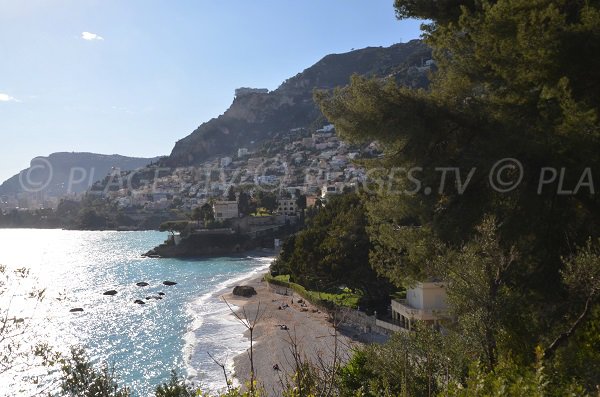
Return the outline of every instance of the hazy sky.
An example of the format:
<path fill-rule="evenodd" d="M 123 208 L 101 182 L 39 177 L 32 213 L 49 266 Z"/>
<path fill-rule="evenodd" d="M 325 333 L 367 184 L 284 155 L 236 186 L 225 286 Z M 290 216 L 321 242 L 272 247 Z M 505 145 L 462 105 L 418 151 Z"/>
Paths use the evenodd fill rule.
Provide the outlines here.
<path fill-rule="evenodd" d="M 308 67 L 329 53 L 340 53 L 368 46 L 385 46 L 419 37 L 419 21 L 396 21 L 391 0 L 310 0 L 304 1 L 272 0 L 185 0 L 0 0 L 0 160 L 0 182 L 28 166 L 31 158 L 59 151 L 80 151 L 137 156 L 151 156 L 169 154 L 175 142 L 187 135 L 203 122 L 224 112 L 232 101 L 234 89 L 242 86 L 276 88 L 283 81 Z"/>

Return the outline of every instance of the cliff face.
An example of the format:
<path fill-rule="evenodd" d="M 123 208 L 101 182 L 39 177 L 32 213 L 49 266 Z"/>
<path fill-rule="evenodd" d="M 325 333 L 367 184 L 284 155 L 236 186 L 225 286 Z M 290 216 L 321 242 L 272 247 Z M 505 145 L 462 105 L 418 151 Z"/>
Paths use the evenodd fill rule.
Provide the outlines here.
<path fill-rule="evenodd" d="M 319 117 L 313 102 L 299 105 L 294 101 L 297 99 L 274 92 L 267 94 L 251 94 L 236 98 L 230 108 L 222 115 L 203 124 L 190 135 L 177 142 L 168 160 L 168 165 L 176 166 L 197 164 L 213 156 L 233 153 L 239 147 L 249 146 L 252 141 L 258 142 L 270 138 L 275 132 L 284 130 L 305 124 L 307 119 Z"/>
<path fill-rule="evenodd" d="M 422 41 L 414 40 L 408 43 L 395 45 L 386 48 L 372 47 L 341 54 L 328 55 L 313 66 L 287 80 L 277 89 L 268 93 L 251 93 L 235 98 L 229 109 L 222 115 L 203 124 L 188 136 L 178 141 L 166 163 L 172 166 L 194 165 L 216 156 L 233 154 L 237 148 L 250 146 L 251 142 L 259 143 L 270 138 L 276 133 L 285 132 L 297 127 L 307 127 L 323 118 L 322 114 L 314 102 L 312 96 L 314 89 L 327 89 L 347 85 L 353 74 L 376 77 L 392 77 L 401 84 L 416 87 L 427 87 L 427 73 L 416 68 L 421 65 L 423 60 L 431 58 L 431 51 Z"/>

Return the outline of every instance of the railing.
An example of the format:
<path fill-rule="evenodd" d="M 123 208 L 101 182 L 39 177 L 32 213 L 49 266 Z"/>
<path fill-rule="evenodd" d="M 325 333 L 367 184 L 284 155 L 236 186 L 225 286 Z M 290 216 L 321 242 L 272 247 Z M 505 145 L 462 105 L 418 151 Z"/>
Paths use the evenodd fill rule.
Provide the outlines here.
<path fill-rule="evenodd" d="M 408 305 L 407 299 L 393 299 L 392 302 L 392 309 L 398 309 L 398 305 L 402 307 L 402 311 L 412 316 L 441 316 L 447 313 L 447 310 L 443 309 L 420 309 L 414 308 Z M 401 310 L 394 310 L 398 312 Z"/>
<path fill-rule="evenodd" d="M 401 326 L 399 322 L 395 321 L 391 322 L 386 320 L 376 319 L 376 326 L 393 332 L 397 332 L 408 331 L 407 329 Z"/>
<path fill-rule="evenodd" d="M 191 232 L 191 234 L 234 234 L 235 232 L 230 228 L 217 228 L 215 229 L 196 229 Z"/>

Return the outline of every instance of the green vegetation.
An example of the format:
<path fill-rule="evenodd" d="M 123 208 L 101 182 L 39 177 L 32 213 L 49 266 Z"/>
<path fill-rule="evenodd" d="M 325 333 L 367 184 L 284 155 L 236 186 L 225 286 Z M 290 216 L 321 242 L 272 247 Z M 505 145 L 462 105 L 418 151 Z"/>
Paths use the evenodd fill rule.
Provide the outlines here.
<path fill-rule="evenodd" d="M 257 210 L 249 215 L 259 217 L 264 216 L 268 216 L 272 215 L 266 208 L 260 207 L 255 209 Z"/>
<path fill-rule="evenodd" d="M 338 293 L 332 293 L 315 291 L 311 291 L 298 284 L 289 281 L 291 276 L 287 275 L 282 275 L 274 276 L 267 274 L 265 276 L 265 280 L 270 283 L 291 289 L 292 290 L 313 304 L 319 306 L 330 308 L 338 306 L 340 307 L 357 308 L 361 299 L 361 295 L 348 290 Z"/>
<path fill-rule="evenodd" d="M 201 206 L 195 208 L 192 212 L 191 219 L 198 222 L 203 221 L 205 224 L 214 221 L 214 211 L 212 205 L 208 203 L 206 203 Z"/>
<path fill-rule="evenodd" d="M 260 189 L 257 194 L 256 201 L 257 207 L 264 208 L 270 215 L 276 210 L 278 206 L 277 197 L 275 193 L 266 192 Z"/>
<path fill-rule="evenodd" d="M 428 328 L 420 328 L 417 333 L 396 333 L 387 344 L 381 345 L 370 345 L 358 351 L 342 369 L 340 375 L 340 396 L 354 396 L 358 395 L 367 397 L 412 395 L 413 396 L 425 396 L 429 395 L 462 397 L 473 396 L 575 396 L 586 395 L 582 387 L 571 380 L 566 380 L 563 384 L 557 385 L 553 383 L 552 374 L 539 360 L 530 366 L 517 365 L 514 361 L 508 360 L 498 363 L 494 372 L 489 372 L 477 362 L 448 360 L 446 355 L 441 353 L 457 348 L 456 341 Z"/>
<path fill-rule="evenodd" d="M 249 193 L 243 190 L 241 190 L 238 195 L 238 207 L 240 214 L 245 215 L 247 215 L 254 211 L 255 209 L 254 203 L 251 201 L 251 197 Z"/>
<path fill-rule="evenodd" d="M 177 142 L 170 155 L 162 164 L 169 166 L 186 166 L 200 163 L 218 154 L 231 153 L 239 148 L 249 144 L 251 140 L 258 142 L 265 141 L 274 147 L 265 148 L 264 155 L 274 155 L 280 153 L 280 143 L 293 127 L 314 125 L 320 128 L 325 120 L 312 98 L 313 87 L 334 87 L 348 84 L 349 78 L 354 72 L 366 76 L 394 76 L 396 80 L 407 86 L 416 87 L 426 87 L 428 83 L 427 74 L 414 69 L 419 66 L 422 59 L 430 58 L 431 50 L 419 40 L 408 42 L 388 47 L 372 47 L 341 54 L 329 55 L 309 68 L 282 83 L 279 88 L 265 95 L 252 95 L 236 98 L 232 106 L 219 117 L 202 124 L 192 134 Z M 280 106 L 286 98 L 292 99 L 288 105 Z M 248 116 L 253 114 L 261 116 L 257 118 Z M 247 131 L 253 131 L 251 137 Z"/>
<path fill-rule="evenodd" d="M 89 358 L 83 349 L 79 347 L 74 347 L 68 356 L 64 357 L 59 354 L 51 354 L 48 358 L 47 364 L 52 367 L 56 365 L 60 367 L 61 374 L 60 381 L 60 391 L 52 395 L 64 397 L 130 397 L 134 395 L 127 386 L 121 385 L 115 375 L 113 368 L 105 364 L 98 368 L 91 363 Z M 251 394 L 229 386 L 227 392 L 217 393 L 206 392 L 188 383 L 173 370 L 169 381 L 156 386 L 154 397 L 261 397 L 260 391 Z M 48 354 L 47 350 L 42 354 Z"/>
<path fill-rule="evenodd" d="M 105 364 L 99 369 L 95 368 L 90 362 L 85 352 L 82 348 L 72 348 L 70 357 L 66 360 L 59 360 L 63 374 L 61 386 L 63 396 L 82 397 L 107 396 L 114 397 L 128 397 L 131 395 L 128 387 L 121 387 L 118 383 L 114 375 L 114 371 Z"/>
<path fill-rule="evenodd" d="M 306 221 L 307 227 L 283 243 L 281 253 L 271 268 L 272 274 L 277 275 L 283 274 L 290 275 L 290 280 L 305 287 L 307 290 L 316 291 L 338 295 L 340 291 L 347 288 L 360 297 L 359 306 L 373 308 L 387 305 L 391 286 L 384 278 L 379 277 L 369 264 L 369 253 L 371 246 L 366 230 L 367 218 L 363 202 L 357 193 L 349 193 L 331 198 L 325 207 L 310 213 Z"/>
<path fill-rule="evenodd" d="M 29 287 L 31 280 L 29 280 L 29 270 L 25 268 L 12 269 L 0 264 L 0 375 L 12 371 L 26 370 L 31 365 L 31 361 L 27 351 L 21 348 L 23 344 L 22 334 L 24 335 L 29 325 L 27 321 L 30 316 L 34 315 L 36 309 L 27 309 L 16 307 L 17 305 L 12 304 L 14 296 L 25 296 L 37 303 L 44 301 L 46 289 L 40 289 L 35 286 Z"/>
<path fill-rule="evenodd" d="M 378 384 L 398 393 L 416 395 L 445 390 L 456 395 L 563 395 L 568 391 L 595 393 L 599 378 L 581 366 L 584 356 L 592 368 L 598 369 L 598 338 L 591 335 L 598 326 L 600 244 L 598 232 L 600 202 L 594 190 L 591 170 L 600 169 L 600 101 L 594 88 L 600 84 L 600 3 L 593 2 L 509 0 L 420 2 L 409 0 L 395 0 L 398 18 L 426 18 L 425 37 L 433 49 L 437 66 L 429 90 L 412 90 L 392 82 L 355 76 L 348 87 L 316 94 L 317 100 L 342 137 L 356 143 L 377 141 L 384 150 L 384 157 L 366 162 L 375 180 L 370 198 L 364 201 L 368 218 L 366 229 L 371 243 L 370 266 L 400 288 L 419 278 L 438 277 L 448 281 L 449 305 L 455 321 L 447 327 L 445 340 L 453 340 L 452 346 L 443 343 L 430 352 L 408 342 L 411 369 L 425 361 L 431 368 L 424 383 L 423 375 L 403 385 L 407 372 L 394 364 L 393 351 L 376 355 L 394 372 Z M 516 158 L 523 167 L 507 167 L 500 177 L 513 189 L 493 187 L 495 164 L 505 158 Z M 439 370 L 447 360 L 462 365 L 444 377 Z M 440 167 L 452 167 L 447 176 Z M 550 182 L 547 173 L 557 176 Z"/>
<path fill-rule="evenodd" d="M 281 283 L 290 283 L 290 275 L 281 275 L 273 276 L 269 274 L 265 275 L 265 280 L 270 282 L 279 283 L 278 285 L 286 286 L 286 285 Z"/>
<path fill-rule="evenodd" d="M 327 369 L 328 378 L 318 378 L 308 362 L 297 366 L 292 385 L 283 394 L 289 396 L 541 396 L 594 395 L 598 393 L 600 366 L 600 205 L 591 170 L 600 170 L 600 3 L 596 1 L 550 0 L 443 0 L 435 1 L 395 0 L 397 17 L 425 19 L 424 32 L 436 62 L 428 88 L 410 89 L 395 80 L 355 76 L 348 87 L 314 94 L 316 100 L 342 137 L 355 143 L 379 142 L 385 155 L 364 162 L 374 180 L 369 193 L 346 193 L 307 213 L 306 229 L 287 239 L 267 281 L 291 288 L 314 303 L 371 306 L 386 304 L 392 290 L 402 290 L 413 281 L 433 277 L 446 280 L 451 318 L 443 333 L 425 327 L 394 335 L 388 343 L 360 348 L 345 367 Z M 522 167 L 505 167 L 500 185 L 492 186 L 497 161 L 514 157 Z M 183 146 L 191 141 L 187 138 L 179 142 L 172 160 L 194 157 Z M 163 389 L 186 395 L 180 381 L 175 378 Z M 81 218 L 92 224 L 102 223 L 102 213 L 83 213 Z M 218 130 L 214 124 L 201 127 L 193 140 Z M 273 209 L 272 197 L 264 193 L 257 204 Z M 199 145 L 204 151 L 219 147 L 214 137 L 211 144 Z M 112 386 L 101 372 L 95 379 Z M 289 90 L 293 81 L 281 86 Z"/>
<path fill-rule="evenodd" d="M 188 221 L 169 221 L 161 224 L 159 228 L 159 231 L 169 231 L 172 235 L 176 232 L 182 233 L 189 229 L 189 225 L 190 225 Z"/>

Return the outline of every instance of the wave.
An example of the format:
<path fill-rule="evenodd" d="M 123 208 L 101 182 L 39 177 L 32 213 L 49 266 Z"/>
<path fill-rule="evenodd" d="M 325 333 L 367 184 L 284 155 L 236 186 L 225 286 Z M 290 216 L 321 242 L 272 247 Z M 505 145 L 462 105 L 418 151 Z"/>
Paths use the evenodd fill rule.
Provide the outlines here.
<path fill-rule="evenodd" d="M 184 338 L 185 342 L 183 354 L 189 382 L 212 391 L 218 391 L 226 388 L 225 380 L 221 368 L 208 356 L 209 351 L 218 362 L 225 363 L 228 376 L 233 375 L 233 360 L 236 356 L 245 352 L 248 347 L 248 341 L 244 334 L 246 330 L 234 317 L 230 310 L 220 297 L 224 294 L 230 292 L 232 287 L 265 272 L 274 259 L 273 257 L 249 257 L 244 258 L 254 264 L 251 270 L 219 282 L 210 291 L 187 305 L 186 312 L 192 319 Z"/>

